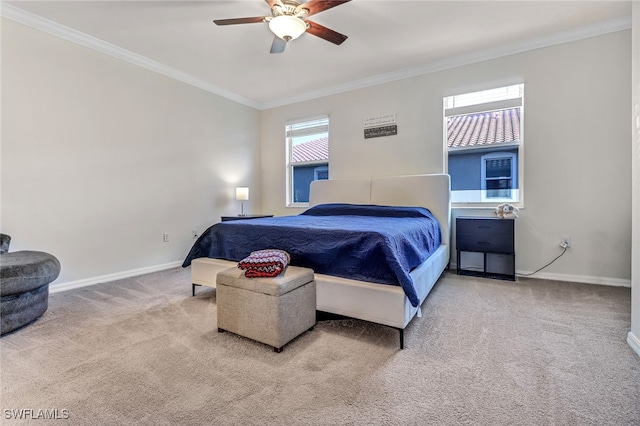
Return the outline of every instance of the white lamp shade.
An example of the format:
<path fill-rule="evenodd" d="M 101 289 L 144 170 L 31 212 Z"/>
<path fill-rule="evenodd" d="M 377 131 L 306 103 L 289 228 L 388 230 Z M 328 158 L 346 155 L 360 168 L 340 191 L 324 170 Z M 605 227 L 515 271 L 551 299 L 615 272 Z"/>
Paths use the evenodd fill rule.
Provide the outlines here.
<path fill-rule="evenodd" d="M 236 200 L 243 201 L 249 200 L 249 188 L 247 187 L 236 187 Z"/>
<path fill-rule="evenodd" d="M 278 37 L 287 41 L 295 39 L 305 32 L 307 27 L 305 22 L 301 19 L 293 16 L 281 15 L 273 18 L 269 23 L 270 30 Z"/>

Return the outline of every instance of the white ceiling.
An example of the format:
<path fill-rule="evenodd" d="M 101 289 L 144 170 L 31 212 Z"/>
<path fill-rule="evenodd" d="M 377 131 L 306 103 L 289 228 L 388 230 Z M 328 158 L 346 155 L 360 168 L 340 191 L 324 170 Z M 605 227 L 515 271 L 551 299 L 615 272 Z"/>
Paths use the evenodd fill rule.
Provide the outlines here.
<path fill-rule="evenodd" d="M 257 108 L 265 108 L 457 65 L 631 27 L 631 2 L 615 0 L 601 1 L 445 1 L 355 0 L 314 15 L 309 19 L 350 37 L 339 47 L 308 33 L 289 43 L 283 54 L 269 54 L 273 36 L 265 23 L 224 26 L 216 26 L 211 20 L 218 19 L 271 15 L 265 0 L 238 0 L 233 1 L 11 1 L 3 3 L 3 16 L 49 30 L 58 26 L 72 39 L 87 35 L 100 39 L 86 38 L 117 56 L 119 51 L 136 58 L 152 68 Z"/>

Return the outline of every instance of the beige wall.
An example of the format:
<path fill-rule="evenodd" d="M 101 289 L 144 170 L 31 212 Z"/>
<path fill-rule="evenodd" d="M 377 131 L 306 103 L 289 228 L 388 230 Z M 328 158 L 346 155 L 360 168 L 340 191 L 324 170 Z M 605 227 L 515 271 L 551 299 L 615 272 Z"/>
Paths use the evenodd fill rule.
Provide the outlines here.
<path fill-rule="evenodd" d="M 629 341 L 640 356 L 640 3 L 633 2 L 633 43 L 633 65 L 632 84 L 633 89 L 632 128 L 633 135 L 632 146 L 633 188 L 633 231 L 632 254 L 632 306 L 631 329 Z"/>
<path fill-rule="evenodd" d="M 442 96 L 521 82 L 525 82 L 525 120 L 524 176 L 525 204 L 517 223 L 517 270 L 522 273 L 534 271 L 560 253 L 559 244 L 561 235 L 571 235 L 572 246 L 563 258 L 538 275 L 542 277 L 630 286 L 631 271 L 631 167 L 628 148 L 631 137 L 629 122 L 631 52 L 631 31 L 622 31 L 606 35 L 540 49 L 483 62 L 263 111 L 261 115 L 262 181 L 263 201 L 260 209 L 265 213 L 294 214 L 300 210 L 285 208 L 285 164 L 284 123 L 288 120 L 326 114 L 330 114 L 330 178 L 341 178 L 443 172 L 442 137 Z M 398 136 L 364 140 L 362 119 L 383 114 L 397 114 Z M 489 210 L 480 211 L 454 210 L 454 214 L 492 214 Z"/>
<path fill-rule="evenodd" d="M 2 19 L 2 83 L 1 218 L 2 232 L 13 235 L 12 250 L 27 249 L 47 251 L 59 257 L 63 272 L 55 284 L 83 281 L 146 268 L 152 268 L 183 260 L 192 243 L 191 230 L 202 231 L 223 214 L 236 214 L 240 207 L 232 197 L 236 182 L 257 189 L 259 180 L 259 111 L 37 30 Z M 260 203 L 259 191 L 254 191 L 249 206 Z M 169 243 L 163 242 L 162 233 L 169 233 Z"/>

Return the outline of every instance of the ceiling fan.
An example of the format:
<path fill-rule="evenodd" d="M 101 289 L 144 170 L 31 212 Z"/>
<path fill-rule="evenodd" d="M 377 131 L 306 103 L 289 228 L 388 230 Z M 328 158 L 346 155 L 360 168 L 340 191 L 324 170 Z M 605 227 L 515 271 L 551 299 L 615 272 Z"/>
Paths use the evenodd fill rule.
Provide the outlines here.
<path fill-rule="evenodd" d="M 244 18 L 221 19 L 212 21 L 217 25 L 228 25 L 265 22 L 269 23 L 269 28 L 275 35 L 271 48 L 270 53 L 280 53 L 284 52 L 287 42 L 297 38 L 306 32 L 338 45 L 342 44 L 348 37 L 307 19 L 310 16 L 350 1 L 351 0 L 310 0 L 304 3 L 292 0 L 265 0 L 271 9 L 272 16 L 249 17 Z"/>

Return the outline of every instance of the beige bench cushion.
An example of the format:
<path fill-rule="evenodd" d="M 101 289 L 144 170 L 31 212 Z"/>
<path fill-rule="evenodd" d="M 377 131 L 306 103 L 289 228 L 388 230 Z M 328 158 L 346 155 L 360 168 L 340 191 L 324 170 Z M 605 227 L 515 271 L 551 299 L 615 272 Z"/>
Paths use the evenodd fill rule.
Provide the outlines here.
<path fill-rule="evenodd" d="M 314 280 L 314 274 L 313 270 L 306 268 L 292 266 L 288 266 L 282 274 L 272 278 L 245 278 L 245 271 L 238 268 L 228 268 L 218 273 L 217 278 L 217 283 L 250 291 L 275 296 L 280 296 Z"/>

